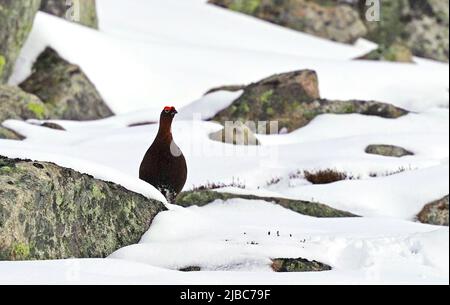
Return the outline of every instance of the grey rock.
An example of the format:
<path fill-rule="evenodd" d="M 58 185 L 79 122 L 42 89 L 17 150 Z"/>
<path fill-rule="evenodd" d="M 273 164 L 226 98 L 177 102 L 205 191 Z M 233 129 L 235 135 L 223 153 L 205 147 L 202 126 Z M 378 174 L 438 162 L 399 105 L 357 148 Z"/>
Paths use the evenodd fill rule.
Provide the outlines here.
<path fill-rule="evenodd" d="M 163 204 L 130 191 L 116 184 L 95 179 L 90 176 L 51 163 L 12 159 L 0 157 L 0 260 L 40 260 L 74 258 L 102 258 L 125 246 L 137 243 L 149 227 L 154 217 L 160 212 L 166 210 Z"/>
<path fill-rule="evenodd" d="M 398 158 L 406 156 L 411 156 L 415 154 L 401 147 L 396 146 L 392 145 L 370 145 L 366 148 L 365 152 L 369 154 L 379 155 L 389 157 L 396 157 Z"/>
<path fill-rule="evenodd" d="M 306 259 L 300 258 L 293 259 L 283 258 L 279 258 L 277 259 L 273 259 L 272 269 L 276 272 L 314 272 L 329 271 L 333 269 L 330 266 L 316 261 L 310 261 Z"/>
<path fill-rule="evenodd" d="M 33 67 L 33 73 L 19 86 L 25 91 L 33 94 L 37 96 L 43 101 L 47 108 L 49 113 L 48 118 L 53 119 L 77 120 L 79 121 L 94 120 L 109 117 L 114 114 L 105 103 L 93 84 L 84 73 L 79 66 L 72 64 L 61 58 L 57 52 L 51 48 L 47 48 L 38 58 Z"/>
<path fill-rule="evenodd" d="M 42 0 L 41 2 L 40 10 L 53 15 L 59 17 L 63 18 L 69 21 L 74 22 L 96 29 L 98 29 L 98 20 L 96 8 L 96 0 Z"/>
<path fill-rule="evenodd" d="M 177 198 L 175 204 L 185 207 L 194 206 L 204 206 L 217 200 L 221 200 L 226 201 L 232 199 L 260 200 L 274 203 L 298 213 L 309 216 L 321 218 L 354 217 L 358 217 L 358 216 L 348 212 L 337 210 L 326 205 L 317 203 L 297 200 L 292 200 L 281 198 L 260 197 L 251 195 L 243 195 L 227 193 L 217 192 L 209 190 L 203 190 L 201 191 L 192 191 L 182 192 Z"/>
<path fill-rule="evenodd" d="M 426 205 L 422 211 L 418 215 L 418 220 L 423 223 L 435 225 L 445 226 L 449 226 L 449 194 L 443 198 L 435 201 Z"/>
<path fill-rule="evenodd" d="M 260 145 L 260 144 L 253 131 L 246 125 L 241 122 L 238 122 L 229 124 L 225 123 L 225 128 L 217 132 L 209 134 L 209 139 L 220 142 L 225 143 L 236 145 L 241 145 L 252 146 Z"/>
<path fill-rule="evenodd" d="M 0 123 L 8 119 L 26 120 L 29 119 L 48 119 L 48 112 L 46 107 L 38 97 L 32 94 L 30 94 L 15 86 L 0 85 Z"/>
<path fill-rule="evenodd" d="M 11 74 L 21 49 L 31 31 L 35 15 L 38 10 L 40 4 L 40 0 L 22 0 L 18 1 L 8 0 L 0 0 L 0 84 L 7 82 L 7 81 Z"/>
<path fill-rule="evenodd" d="M 212 120 L 225 124 L 225 122 L 278 122 L 278 131 L 268 127 L 264 129 L 258 126 L 257 133 L 275 133 L 284 129 L 290 132 L 307 125 L 317 116 L 323 114 L 350 114 L 354 113 L 377 116 L 385 118 L 398 118 L 408 113 L 407 111 L 388 104 L 372 101 L 360 101 L 356 100 L 346 101 L 333 101 L 320 99 L 318 78 L 315 71 L 307 70 L 301 70 L 292 72 L 275 75 L 252 84 L 244 88 L 244 93 L 228 107 L 215 115 Z"/>
<path fill-rule="evenodd" d="M 352 43 L 360 37 L 364 36 L 367 32 L 366 26 L 360 17 L 358 10 L 349 5 L 335 1 L 331 4 L 317 1 L 301 0 L 286 0 L 282 1 L 276 0 L 211 0 L 208 2 L 214 4 L 257 17 L 276 24 L 332 40 L 347 43 Z"/>
<path fill-rule="evenodd" d="M 23 140 L 24 138 L 23 136 L 19 134 L 14 131 L 4 127 L 0 126 L 0 139 L 19 140 Z"/>

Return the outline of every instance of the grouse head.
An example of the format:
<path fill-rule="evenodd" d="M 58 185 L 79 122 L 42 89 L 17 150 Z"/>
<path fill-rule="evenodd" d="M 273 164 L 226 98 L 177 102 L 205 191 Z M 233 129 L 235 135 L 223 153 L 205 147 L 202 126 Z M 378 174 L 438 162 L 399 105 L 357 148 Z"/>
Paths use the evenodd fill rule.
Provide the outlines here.
<path fill-rule="evenodd" d="M 172 120 L 177 113 L 178 113 L 174 106 L 166 106 L 163 110 L 161 114 L 161 118 L 172 118 Z"/>

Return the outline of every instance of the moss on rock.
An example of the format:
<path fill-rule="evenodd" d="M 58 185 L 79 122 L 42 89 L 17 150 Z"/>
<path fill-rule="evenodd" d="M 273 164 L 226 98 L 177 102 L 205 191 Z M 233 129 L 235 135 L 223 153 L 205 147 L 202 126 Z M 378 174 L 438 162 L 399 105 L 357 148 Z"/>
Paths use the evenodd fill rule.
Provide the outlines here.
<path fill-rule="evenodd" d="M 175 204 L 185 207 L 194 206 L 204 206 L 217 200 L 221 200 L 225 201 L 233 199 L 258 200 L 261 200 L 274 203 L 301 214 L 314 217 L 324 218 L 347 217 L 358 217 L 358 216 L 348 212 L 337 210 L 323 204 L 297 200 L 293 200 L 281 198 L 261 197 L 250 195 L 245 195 L 226 193 L 205 190 L 203 191 L 193 191 L 183 192 L 178 196 Z"/>
<path fill-rule="evenodd" d="M 105 257 L 118 249 L 138 242 L 143 234 L 147 231 L 153 218 L 160 212 L 166 210 L 161 202 L 150 200 L 113 183 L 102 181 L 81 173 L 46 162 L 38 162 L 0 157 L 0 260 L 22 260 L 61 259 L 74 257 L 81 258 L 96 258 Z"/>

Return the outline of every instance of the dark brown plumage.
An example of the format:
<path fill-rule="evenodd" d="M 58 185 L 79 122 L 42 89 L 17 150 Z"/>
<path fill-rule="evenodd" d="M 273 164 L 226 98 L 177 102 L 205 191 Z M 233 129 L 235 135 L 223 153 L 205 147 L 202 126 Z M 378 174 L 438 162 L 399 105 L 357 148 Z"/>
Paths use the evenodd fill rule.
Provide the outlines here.
<path fill-rule="evenodd" d="M 186 161 L 180 149 L 175 143 L 173 139 L 171 130 L 172 122 L 177 112 L 174 107 L 165 107 L 161 114 L 159 130 L 157 135 L 153 143 L 146 153 L 140 167 L 140 171 L 139 175 L 140 179 L 145 181 L 157 188 L 167 199 L 171 203 L 173 203 L 178 194 L 182 191 L 187 179 L 187 168 Z"/>

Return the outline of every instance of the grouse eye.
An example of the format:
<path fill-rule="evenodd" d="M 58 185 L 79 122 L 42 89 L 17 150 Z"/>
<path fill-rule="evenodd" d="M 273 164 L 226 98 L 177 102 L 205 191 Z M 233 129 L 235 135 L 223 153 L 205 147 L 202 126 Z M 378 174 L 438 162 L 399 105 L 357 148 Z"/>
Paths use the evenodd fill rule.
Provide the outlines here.
<path fill-rule="evenodd" d="M 164 109 L 165 113 L 169 113 L 171 111 L 166 109 L 165 110 Z"/>

